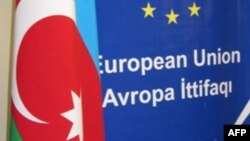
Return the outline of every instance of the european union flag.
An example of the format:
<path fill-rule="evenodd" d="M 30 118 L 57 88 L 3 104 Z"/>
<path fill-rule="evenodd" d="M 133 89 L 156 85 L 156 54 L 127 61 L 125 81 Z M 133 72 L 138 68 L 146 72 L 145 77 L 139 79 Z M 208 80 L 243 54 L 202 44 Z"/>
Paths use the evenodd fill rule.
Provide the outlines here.
<path fill-rule="evenodd" d="M 99 48 L 99 64 L 102 82 L 103 101 L 106 141 L 113 141 L 223 141 L 223 125 L 228 124 L 250 124 L 250 86 L 250 61 L 249 57 L 250 49 L 250 0 L 244 0 L 175 0 L 101 0 L 96 2 Z"/>

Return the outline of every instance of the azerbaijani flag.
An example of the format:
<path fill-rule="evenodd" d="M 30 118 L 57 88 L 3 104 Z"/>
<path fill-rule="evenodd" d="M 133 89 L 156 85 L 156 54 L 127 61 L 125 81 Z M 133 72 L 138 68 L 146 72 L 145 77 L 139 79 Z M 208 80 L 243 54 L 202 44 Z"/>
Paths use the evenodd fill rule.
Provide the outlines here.
<path fill-rule="evenodd" d="M 14 35 L 14 45 L 12 83 L 12 102 L 11 106 L 12 110 L 10 140 L 13 141 L 99 141 L 104 141 L 104 132 L 101 102 L 101 93 L 99 76 L 93 60 L 80 36 L 76 25 L 75 12 L 75 1 L 73 0 L 17 0 Z"/>

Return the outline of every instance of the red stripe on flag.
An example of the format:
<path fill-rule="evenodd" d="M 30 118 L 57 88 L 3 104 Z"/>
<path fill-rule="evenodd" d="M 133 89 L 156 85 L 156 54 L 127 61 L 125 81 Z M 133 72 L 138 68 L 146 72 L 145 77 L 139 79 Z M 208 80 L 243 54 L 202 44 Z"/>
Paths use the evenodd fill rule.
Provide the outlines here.
<path fill-rule="evenodd" d="M 16 0 L 16 7 L 17 7 L 20 1 L 21 0 Z"/>
<path fill-rule="evenodd" d="M 102 105 L 100 80 L 97 71 L 93 62 L 89 60 L 91 57 L 86 48 L 84 47 L 82 51 L 83 57 L 84 55 L 84 60 L 88 60 L 90 61 L 83 61 L 83 66 L 89 67 L 87 71 L 83 71 L 83 86 L 84 88 L 82 92 L 83 94 L 82 98 L 83 104 L 83 115 L 84 123 L 83 121 L 84 127 L 84 141 L 104 141 L 104 133 L 103 116 L 103 112 L 101 106 Z M 95 89 L 92 88 L 94 87 Z"/>
<path fill-rule="evenodd" d="M 101 104 L 101 90 L 99 77 L 93 61 L 86 48 L 82 40 L 74 22 L 69 18 L 62 16 L 50 16 L 52 17 L 45 18 L 34 24 L 28 31 L 23 39 L 19 49 L 17 60 L 17 83 L 20 96 L 27 109 L 35 116 L 44 121 L 48 122 L 48 124 L 41 124 L 30 121 L 17 111 L 15 107 L 12 105 L 13 116 L 20 133 L 24 141 L 55 141 L 66 140 L 73 124 L 68 120 L 64 118 L 61 114 L 74 108 L 71 92 L 72 90 L 82 97 L 83 111 L 84 141 L 104 141 L 104 133 L 103 116 Z M 77 136 L 72 140 L 76 141 L 79 140 Z"/>

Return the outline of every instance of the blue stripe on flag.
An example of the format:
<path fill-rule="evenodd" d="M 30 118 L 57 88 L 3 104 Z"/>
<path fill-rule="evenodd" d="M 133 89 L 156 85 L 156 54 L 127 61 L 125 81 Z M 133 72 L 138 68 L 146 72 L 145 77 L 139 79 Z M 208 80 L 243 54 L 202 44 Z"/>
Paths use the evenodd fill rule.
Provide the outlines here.
<path fill-rule="evenodd" d="M 77 0 L 76 3 L 76 13 L 78 29 L 79 29 L 80 33 L 83 38 L 86 45 L 95 63 L 97 69 L 99 70 L 98 63 L 98 40 L 97 31 L 96 14 L 95 1 L 93 0 Z"/>

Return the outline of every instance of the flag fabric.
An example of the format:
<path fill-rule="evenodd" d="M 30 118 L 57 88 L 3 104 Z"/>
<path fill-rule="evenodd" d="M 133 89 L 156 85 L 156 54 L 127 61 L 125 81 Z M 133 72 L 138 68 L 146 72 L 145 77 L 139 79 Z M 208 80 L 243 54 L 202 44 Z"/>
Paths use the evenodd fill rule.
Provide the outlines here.
<path fill-rule="evenodd" d="M 99 48 L 99 64 L 102 81 L 103 102 L 105 125 L 106 141 L 113 141 L 223 141 L 223 125 L 228 124 L 250 124 L 250 90 L 249 86 L 250 78 L 250 61 L 249 56 L 250 46 L 250 0 L 131 0 L 96 0 Z"/>
<path fill-rule="evenodd" d="M 99 69 L 98 64 L 98 53 L 99 55 L 98 46 L 97 24 L 96 13 L 96 4 L 95 0 L 81 0 L 77 1 L 76 2 L 76 11 L 77 23 L 79 31 L 84 39 L 86 45 L 94 61 L 97 68 L 98 69 Z"/>
<path fill-rule="evenodd" d="M 10 140 L 13 141 L 69 141 L 100 141 L 104 140 L 104 130 L 101 103 L 100 82 L 98 73 L 93 60 L 90 55 L 76 27 L 75 10 L 75 0 L 58 1 L 54 0 L 21 0 L 17 2 L 15 16 L 14 45 L 12 83 L 12 103 L 11 129 Z"/>

